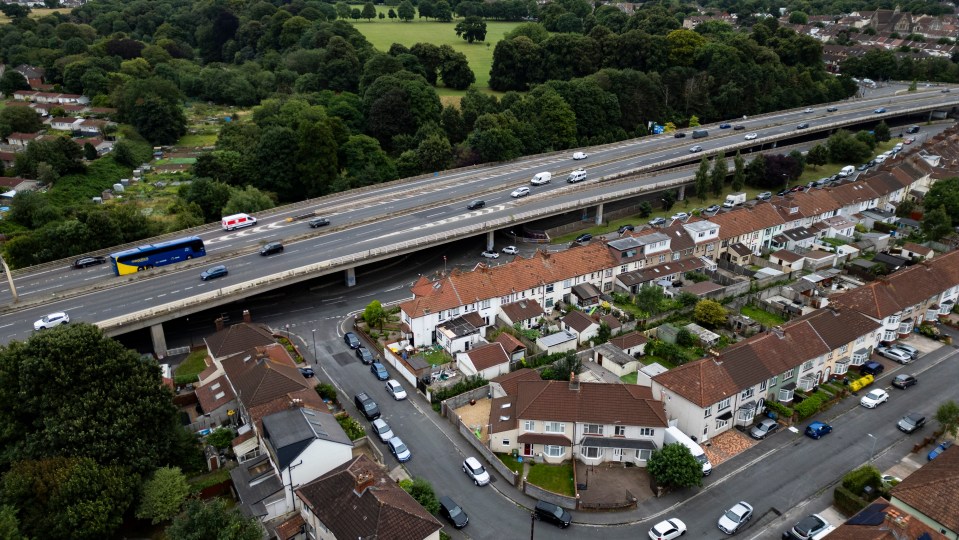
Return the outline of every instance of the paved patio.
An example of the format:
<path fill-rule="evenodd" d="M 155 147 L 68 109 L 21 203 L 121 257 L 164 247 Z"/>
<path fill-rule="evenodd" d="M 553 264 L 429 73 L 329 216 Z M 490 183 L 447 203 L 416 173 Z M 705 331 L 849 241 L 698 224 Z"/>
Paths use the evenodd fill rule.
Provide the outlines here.
<path fill-rule="evenodd" d="M 576 475 L 581 503 L 585 504 L 608 505 L 617 505 L 625 503 L 632 497 L 640 504 L 649 499 L 653 498 L 653 493 L 650 487 L 650 478 L 646 469 L 642 467 L 625 467 L 620 463 L 589 466 L 575 460 Z"/>
<path fill-rule="evenodd" d="M 720 464 L 732 458 L 755 445 L 759 441 L 755 441 L 747 435 L 733 428 L 718 435 L 710 439 L 708 445 L 703 448 L 711 464 L 714 468 Z"/>

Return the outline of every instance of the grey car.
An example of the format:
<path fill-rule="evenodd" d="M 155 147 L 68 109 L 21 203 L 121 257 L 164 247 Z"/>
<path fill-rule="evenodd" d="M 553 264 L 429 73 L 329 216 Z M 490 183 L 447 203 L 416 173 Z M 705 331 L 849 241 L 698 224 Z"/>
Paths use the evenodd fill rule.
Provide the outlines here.
<path fill-rule="evenodd" d="M 223 265 L 219 265 L 210 268 L 202 272 L 200 276 L 202 281 L 206 281 L 208 280 L 226 276 L 228 275 L 228 269 Z"/>
<path fill-rule="evenodd" d="M 777 421 L 769 418 L 764 419 L 750 430 L 750 434 L 753 438 L 761 440 L 778 430 L 780 426 Z"/>
<path fill-rule="evenodd" d="M 909 355 L 911 359 L 915 360 L 919 355 L 920 351 L 914 347 L 902 343 L 898 343 L 891 346 L 890 348 L 900 350 L 904 352 Z"/>

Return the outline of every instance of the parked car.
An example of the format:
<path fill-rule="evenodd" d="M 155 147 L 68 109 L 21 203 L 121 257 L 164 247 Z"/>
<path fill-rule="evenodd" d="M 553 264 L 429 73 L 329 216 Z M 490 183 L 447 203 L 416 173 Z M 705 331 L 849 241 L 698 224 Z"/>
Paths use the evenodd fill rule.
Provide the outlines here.
<path fill-rule="evenodd" d="M 788 189 L 784 189 L 777 192 L 778 197 L 779 196 L 783 196 L 791 191 Z"/>
<path fill-rule="evenodd" d="M 952 441 L 944 441 L 930 451 L 927 455 L 927 460 L 931 461 L 937 457 L 943 452 L 949 448 L 953 445 Z"/>
<path fill-rule="evenodd" d="M 904 390 L 909 387 L 917 384 L 918 380 L 914 375 L 906 374 L 898 374 L 893 380 L 891 384 L 894 387 Z"/>
<path fill-rule="evenodd" d="M 394 436 L 387 443 L 391 452 L 397 460 L 402 463 L 411 460 L 411 452 L 399 437 Z"/>
<path fill-rule="evenodd" d="M 908 434 L 910 434 L 924 427 L 926 418 L 921 413 L 909 413 L 898 421 L 897 425 L 898 429 Z"/>
<path fill-rule="evenodd" d="M 820 534 L 831 528 L 829 522 L 817 514 L 811 514 L 801 520 L 787 532 L 783 534 L 783 539 L 800 540 L 810 540 Z"/>
<path fill-rule="evenodd" d="M 905 351 L 892 347 L 877 347 L 876 353 L 884 357 L 895 361 L 902 364 L 906 364 L 912 361 L 912 357 Z"/>
<path fill-rule="evenodd" d="M 474 457 L 469 457 L 462 463 L 462 469 L 473 482 L 477 486 L 482 486 L 488 484 L 491 479 L 489 474 L 479 461 Z"/>
<path fill-rule="evenodd" d="M 481 200 L 473 200 L 468 204 L 466 208 L 469 210 L 476 210 L 485 207 L 485 201 Z"/>
<path fill-rule="evenodd" d="M 379 381 L 385 381 L 389 379 L 389 375 L 384 365 L 378 362 L 373 362 L 370 367 L 370 371 L 376 376 Z"/>
<path fill-rule="evenodd" d="M 571 523 L 571 514 L 563 508 L 551 503 L 543 501 L 538 501 L 534 508 L 534 518 L 550 522 L 562 528 L 568 527 Z"/>
<path fill-rule="evenodd" d="M 695 153 L 700 152 L 703 150 L 702 146 L 698 145 L 693 145 L 695 146 L 690 147 L 689 152 L 691 153 Z"/>
<path fill-rule="evenodd" d="M 271 242 L 264 245 L 259 252 L 261 256 L 266 256 L 282 252 L 285 247 L 279 242 Z"/>
<path fill-rule="evenodd" d="M 759 200 L 764 200 L 769 201 L 767 200 L 771 199 L 772 193 L 767 191 L 758 194 L 756 197 Z"/>
<path fill-rule="evenodd" d="M 330 225 L 329 219 L 320 217 L 322 218 L 314 218 L 308 222 L 311 228 L 317 228 Z"/>
<path fill-rule="evenodd" d="M 797 125 L 796 129 L 799 130 L 805 129 L 809 127 L 809 123 L 806 123 L 804 122 Z"/>
<path fill-rule="evenodd" d="M 393 379 L 391 379 L 386 382 L 385 386 L 387 390 L 393 398 L 397 401 L 403 400 L 407 398 L 407 394 L 405 390 L 399 382 Z"/>
<path fill-rule="evenodd" d="M 514 246 L 510 245 L 503 248 L 502 251 L 505 254 L 514 255 L 518 253 L 518 249 Z"/>
<path fill-rule="evenodd" d="M 682 220 L 684 221 L 689 218 L 689 214 L 685 212 L 678 212 L 670 217 L 671 220 Z"/>
<path fill-rule="evenodd" d="M 352 332 L 346 332 L 343 337 L 345 342 L 350 348 L 355 349 L 359 348 L 362 345 L 356 335 Z"/>
<path fill-rule="evenodd" d="M 630 232 L 635 230 L 634 226 L 630 224 L 626 224 L 619 227 L 617 232 L 621 235 L 628 231 L 630 231 Z"/>
<path fill-rule="evenodd" d="M 818 421 L 813 421 L 805 430 L 805 435 L 817 440 L 832 432 L 832 427 L 828 424 Z"/>
<path fill-rule="evenodd" d="M 734 534 L 750 520 L 753 514 L 753 507 L 744 501 L 740 501 L 721 516 L 718 521 L 718 528 L 726 534 Z"/>
<path fill-rule="evenodd" d="M 881 107 L 874 110 L 874 113 L 879 114 L 881 114 L 887 112 L 887 109 L 882 107 Z"/>
<path fill-rule="evenodd" d="M 592 239 L 592 235 L 589 233 L 585 233 L 580 235 L 573 241 L 576 243 L 587 243 Z"/>
<path fill-rule="evenodd" d="M 652 226 L 660 226 L 665 224 L 667 220 L 666 219 L 661 217 L 657 217 L 649 221 L 648 224 Z"/>
<path fill-rule="evenodd" d="M 750 434 L 753 438 L 761 440 L 778 430 L 780 426 L 778 422 L 770 418 L 765 418 L 750 430 Z"/>
<path fill-rule="evenodd" d="M 310 367 L 301 367 L 299 368 L 298 368 L 302 376 L 306 378 L 311 378 L 315 376 L 315 374 L 314 370 Z"/>
<path fill-rule="evenodd" d="M 206 281 L 212 279 L 228 276 L 228 272 L 227 268 L 223 265 L 218 265 L 205 270 L 200 275 L 202 281 Z"/>
<path fill-rule="evenodd" d="M 912 360 L 914 360 L 918 358 L 920 351 L 914 347 L 909 345 L 900 343 L 896 343 L 889 348 L 900 350 L 904 352 L 909 355 Z"/>
<path fill-rule="evenodd" d="M 719 126 L 720 129 L 727 129 L 731 128 L 731 125 L 728 123 L 721 123 Z"/>
<path fill-rule="evenodd" d="M 684 138 L 686 137 L 686 133 L 684 132 L 675 132 L 674 134 L 674 138 Z"/>
<path fill-rule="evenodd" d="M 510 196 L 513 198 L 518 198 L 523 197 L 529 195 L 530 191 L 529 187 L 524 186 L 518 188 L 511 192 Z"/>
<path fill-rule="evenodd" d="M 584 152 L 574 152 L 572 158 L 573 156 L 573 160 L 579 160 L 586 159 L 588 158 L 588 154 Z"/>
<path fill-rule="evenodd" d="M 680 519 L 667 519 L 658 523 L 651 528 L 649 532 L 649 536 L 651 540 L 672 540 L 678 538 L 686 533 L 686 526 Z"/>
<path fill-rule="evenodd" d="M 66 324 L 70 322 L 70 317 L 64 312 L 54 312 L 43 317 L 34 323 L 34 327 L 35 331 L 53 328 L 62 324 Z"/>
<path fill-rule="evenodd" d="M 101 256 L 93 256 L 89 257 L 84 257 L 76 259 L 73 264 L 73 267 L 78 269 L 85 268 L 90 266 L 102 264 L 106 262 L 106 258 Z"/>
<path fill-rule="evenodd" d="M 719 211 L 720 210 L 720 206 L 715 204 L 704 209 L 705 214 L 706 213 L 715 213 Z"/>
<path fill-rule="evenodd" d="M 758 134 L 754 132 L 753 132 L 746 134 L 744 137 L 745 140 L 753 140 L 757 138 Z"/>
<path fill-rule="evenodd" d="M 499 253 L 493 250 L 482 251 L 481 256 L 485 258 L 496 259 L 500 257 Z"/>
<path fill-rule="evenodd" d="M 380 418 L 376 418 L 372 423 L 373 430 L 377 435 L 381 441 L 381 442 L 386 443 L 395 436 L 390 427 L 385 421 Z"/>
<path fill-rule="evenodd" d="M 859 368 L 860 373 L 863 375 L 872 375 L 874 378 L 884 371 L 884 367 L 881 363 L 874 361 L 868 361 Z"/>
<path fill-rule="evenodd" d="M 366 419 L 371 421 L 379 418 L 381 414 L 377 404 L 365 393 L 359 393 L 354 396 L 354 403 L 359 410 L 366 418 Z"/>
<path fill-rule="evenodd" d="M 467 515 L 456 502 L 446 496 L 439 497 L 440 513 L 455 529 L 460 529 L 468 525 L 469 519 Z"/>
<path fill-rule="evenodd" d="M 834 107 L 834 106 L 832 107 L 827 107 L 827 112 L 834 112 L 838 111 L 838 107 Z"/>
<path fill-rule="evenodd" d="M 875 408 L 879 405 L 888 401 L 889 395 L 884 389 L 873 389 L 861 398 L 860 403 L 863 407 L 870 408 Z"/>
<path fill-rule="evenodd" d="M 363 364 L 367 365 L 372 364 L 375 360 L 374 355 L 365 347 L 362 345 L 355 349 L 355 355 Z"/>
<path fill-rule="evenodd" d="M 920 131 L 920 127 L 918 125 L 914 125 L 909 127 L 905 130 L 905 133 L 910 134 L 918 133 Z"/>

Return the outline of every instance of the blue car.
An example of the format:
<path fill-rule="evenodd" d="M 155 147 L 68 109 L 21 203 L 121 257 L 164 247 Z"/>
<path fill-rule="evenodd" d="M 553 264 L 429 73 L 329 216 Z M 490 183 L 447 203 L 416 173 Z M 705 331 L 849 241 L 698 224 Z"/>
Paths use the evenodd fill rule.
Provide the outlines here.
<path fill-rule="evenodd" d="M 385 367 L 380 363 L 372 363 L 370 370 L 373 374 L 375 374 L 378 380 L 384 381 L 389 379 L 389 375 Z"/>
<path fill-rule="evenodd" d="M 721 129 L 727 129 L 731 127 L 731 125 L 727 123 L 723 123 L 719 125 L 720 130 Z"/>
<path fill-rule="evenodd" d="M 928 453 L 927 460 L 932 460 L 939 456 L 943 452 L 947 449 L 951 447 L 953 443 L 950 441 L 944 441 Z"/>
<path fill-rule="evenodd" d="M 824 422 L 814 421 L 805 429 L 805 435 L 817 440 L 827 434 L 831 433 L 832 427 Z"/>
<path fill-rule="evenodd" d="M 226 276 L 228 275 L 228 271 L 226 267 L 222 265 L 218 265 L 210 268 L 202 272 L 200 276 L 202 281 L 206 281 L 208 280 Z"/>

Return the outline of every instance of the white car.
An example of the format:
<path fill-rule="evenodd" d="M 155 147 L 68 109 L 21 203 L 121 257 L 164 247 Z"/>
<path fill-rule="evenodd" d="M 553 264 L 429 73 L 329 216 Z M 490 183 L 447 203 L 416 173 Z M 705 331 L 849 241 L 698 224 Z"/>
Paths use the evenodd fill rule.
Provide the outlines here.
<path fill-rule="evenodd" d="M 490 481 L 490 475 L 475 457 L 469 457 L 463 462 L 462 469 L 473 481 L 475 485 L 480 486 L 487 485 Z"/>
<path fill-rule="evenodd" d="M 695 153 L 700 152 L 703 150 L 702 146 L 698 145 L 693 145 L 695 146 L 690 147 L 689 152 L 691 153 Z"/>
<path fill-rule="evenodd" d="M 729 509 L 719 518 L 718 525 L 719 529 L 728 534 L 735 534 L 744 524 L 750 520 L 753 514 L 753 507 L 744 501 L 741 501 Z"/>
<path fill-rule="evenodd" d="M 860 404 L 864 407 L 872 409 L 883 403 L 887 402 L 889 397 L 888 393 L 884 390 L 880 389 L 874 389 L 861 398 Z"/>
<path fill-rule="evenodd" d="M 650 529 L 649 536 L 651 540 L 672 540 L 686 533 L 686 526 L 680 519 L 667 519 L 657 524 Z"/>
<path fill-rule="evenodd" d="M 744 136 L 744 139 L 747 140 L 753 140 L 757 138 L 758 136 L 758 134 L 754 132 L 753 133 L 749 133 Z"/>
<path fill-rule="evenodd" d="M 584 152 L 574 152 L 573 155 L 573 159 L 576 160 L 588 159 L 588 154 Z"/>
<path fill-rule="evenodd" d="M 678 212 L 678 213 L 671 216 L 670 219 L 673 220 L 685 220 L 689 218 L 689 214 L 684 212 Z"/>
<path fill-rule="evenodd" d="M 495 259 L 499 258 L 499 253 L 495 251 L 491 250 L 487 250 L 489 251 L 484 251 L 480 254 L 486 258 Z"/>
<path fill-rule="evenodd" d="M 513 198 L 518 198 L 526 196 L 530 194 L 530 187 L 520 187 L 511 192 L 510 196 Z"/>
<path fill-rule="evenodd" d="M 814 109 L 810 108 L 806 108 L 804 111 L 806 114 L 814 112 Z"/>
<path fill-rule="evenodd" d="M 386 382 L 385 386 L 388 392 L 392 395 L 394 399 L 398 401 L 403 400 L 407 398 L 407 394 L 405 390 L 399 382 L 393 379 L 391 379 Z"/>
<path fill-rule="evenodd" d="M 380 418 L 378 418 L 372 422 L 373 429 L 381 441 L 385 443 L 387 442 L 395 436 L 391 430 L 390 426 L 386 422 Z"/>
<path fill-rule="evenodd" d="M 502 251 L 504 254 L 513 255 L 518 254 L 518 249 L 514 246 L 510 245 L 503 248 Z"/>
<path fill-rule="evenodd" d="M 34 327 L 35 331 L 53 328 L 62 324 L 69 323 L 70 319 L 66 313 L 62 312 L 56 312 L 44 316 L 44 317 L 34 323 Z"/>

